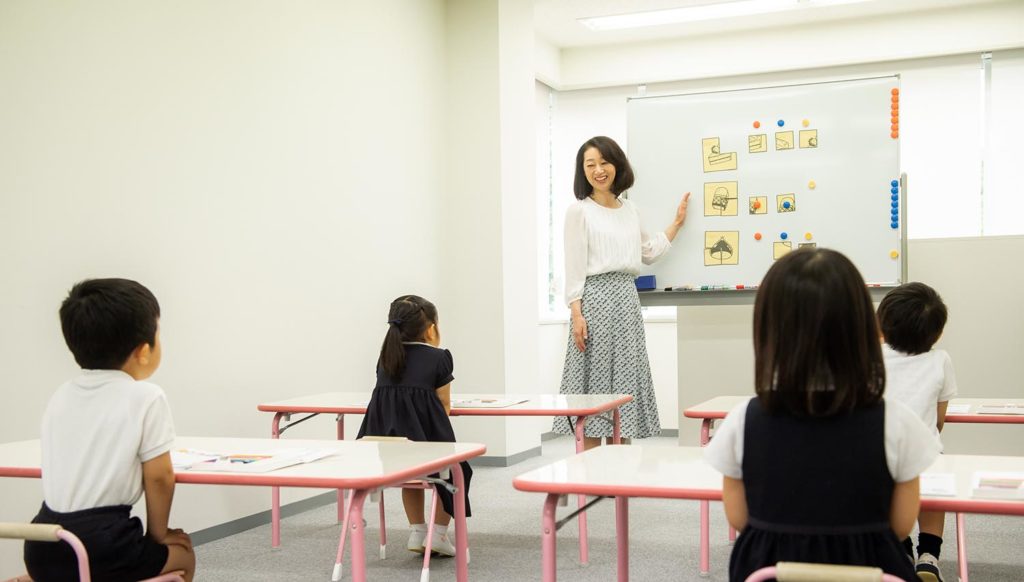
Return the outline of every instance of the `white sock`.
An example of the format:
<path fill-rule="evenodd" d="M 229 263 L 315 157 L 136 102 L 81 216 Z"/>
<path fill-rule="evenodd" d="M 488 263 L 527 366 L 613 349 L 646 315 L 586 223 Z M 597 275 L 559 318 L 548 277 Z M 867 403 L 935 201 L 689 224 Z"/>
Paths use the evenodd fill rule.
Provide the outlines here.
<path fill-rule="evenodd" d="M 427 527 L 425 523 L 420 523 L 418 524 L 410 524 L 413 531 L 425 533 L 427 531 Z"/>
<path fill-rule="evenodd" d="M 435 523 L 433 527 L 435 533 L 440 536 L 444 536 L 447 532 L 448 528 L 448 526 L 444 526 L 436 524 Z"/>

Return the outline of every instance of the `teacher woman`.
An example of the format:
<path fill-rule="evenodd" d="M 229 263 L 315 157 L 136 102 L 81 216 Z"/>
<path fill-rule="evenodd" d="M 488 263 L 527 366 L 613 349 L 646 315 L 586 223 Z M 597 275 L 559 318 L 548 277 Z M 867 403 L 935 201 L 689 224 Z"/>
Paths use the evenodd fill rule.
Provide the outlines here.
<path fill-rule="evenodd" d="M 672 222 L 663 231 L 650 236 L 642 231 L 638 211 L 631 201 L 619 196 L 634 184 L 634 175 L 628 160 L 619 145 L 609 137 L 597 136 L 580 146 L 576 159 L 574 191 L 577 202 L 568 208 L 565 220 L 565 299 L 571 310 L 571 327 L 560 390 L 562 394 L 632 394 L 633 401 L 621 408 L 621 433 L 623 437 L 646 438 L 660 433 L 660 424 L 650 370 L 640 303 L 634 280 L 643 264 L 651 264 L 669 250 L 672 241 L 685 221 L 689 194 L 683 195 Z M 600 416 L 589 418 L 585 427 L 584 448 L 589 449 L 601 444 L 602 436 L 611 440 L 613 429 L 611 418 Z M 557 433 L 574 434 L 567 418 L 556 417 L 553 429 Z"/>

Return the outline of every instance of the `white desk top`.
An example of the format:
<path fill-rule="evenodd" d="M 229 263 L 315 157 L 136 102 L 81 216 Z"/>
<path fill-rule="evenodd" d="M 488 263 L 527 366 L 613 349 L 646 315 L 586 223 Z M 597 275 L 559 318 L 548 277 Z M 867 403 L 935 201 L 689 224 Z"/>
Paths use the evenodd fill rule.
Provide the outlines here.
<path fill-rule="evenodd" d="M 449 465 L 481 455 L 486 451 L 485 445 L 473 443 L 388 442 L 290 439 L 286 440 L 207 437 L 178 437 L 174 449 L 186 448 L 225 454 L 270 454 L 291 449 L 330 449 L 337 452 L 320 460 L 283 468 L 266 473 L 204 472 L 194 469 L 176 470 L 176 481 L 180 483 L 356 489 L 367 489 L 390 485 L 436 472 Z M 41 452 L 39 440 L 0 444 L 0 477 L 40 477 Z"/>
<path fill-rule="evenodd" d="M 598 447 L 525 473 L 514 480 L 513 485 L 518 490 L 544 493 L 715 500 L 721 500 L 722 476 L 704 462 L 701 447 L 660 447 L 632 445 L 611 445 Z M 975 499 L 971 497 L 971 479 L 975 471 L 999 471 L 1024 472 L 1024 457 L 1011 457 L 968 455 L 940 455 L 939 459 L 928 469 L 927 473 L 954 473 L 958 491 L 953 497 L 922 497 L 922 508 L 927 510 L 1014 515 L 1024 515 L 1024 500 L 1001 500 Z"/>
<path fill-rule="evenodd" d="M 452 399 L 509 399 L 526 401 L 511 406 L 498 408 L 464 408 L 452 407 L 451 416 L 593 416 L 619 407 L 632 400 L 632 396 L 623 394 L 609 395 L 494 394 L 474 394 L 454 393 Z M 371 392 L 327 392 L 257 405 L 258 410 L 266 412 L 358 414 L 364 413 L 371 396 Z"/>
<path fill-rule="evenodd" d="M 987 405 L 1012 404 L 1024 405 L 1024 399 L 1006 398 L 954 398 L 949 401 L 951 406 L 958 405 L 970 405 L 969 413 L 947 413 L 946 422 L 953 423 L 985 423 L 1024 424 L 1024 415 L 1012 415 L 980 414 L 976 412 L 979 407 Z M 749 399 L 752 395 L 746 396 L 720 396 L 687 408 L 682 412 L 686 418 L 706 419 L 723 419 L 730 410 L 740 403 Z"/>
<path fill-rule="evenodd" d="M 642 497 L 721 500 L 722 476 L 703 461 L 703 449 L 696 447 L 662 447 L 631 445 L 608 445 L 598 447 L 525 473 L 514 480 L 512 485 L 519 490 L 561 494 L 618 495 Z"/>

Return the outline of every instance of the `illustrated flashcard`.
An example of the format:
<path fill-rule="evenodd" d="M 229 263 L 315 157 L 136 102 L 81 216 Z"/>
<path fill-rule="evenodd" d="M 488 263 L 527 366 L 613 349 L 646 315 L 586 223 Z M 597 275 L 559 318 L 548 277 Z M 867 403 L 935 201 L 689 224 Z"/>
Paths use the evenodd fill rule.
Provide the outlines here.
<path fill-rule="evenodd" d="M 777 195 L 777 212 L 782 213 L 795 212 L 796 209 L 795 194 L 791 193 Z"/>
<path fill-rule="evenodd" d="M 738 182 L 732 181 L 730 182 L 713 182 L 704 184 L 704 216 L 738 216 Z"/>
<path fill-rule="evenodd" d="M 817 243 L 811 242 L 807 242 L 805 243 L 798 243 L 798 248 L 815 248 L 817 247 Z"/>
<path fill-rule="evenodd" d="M 794 135 L 793 131 L 786 131 L 784 132 L 779 132 L 775 133 L 776 150 L 786 150 L 793 149 L 794 145 Z"/>
<path fill-rule="evenodd" d="M 710 172 L 732 170 L 737 170 L 737 157 L 736 152 L 721 152 L 720 139 L 716 137 L 702 139 L 702 152 L 704 172 Z"/>
<path fill-rule="evenodd" d="M 773 256 L 774 260 L 778 260 L 787 254 L 792 251 L 792 245 L 791 241 L 777 241 L 773 243 Z"/>
<path fill-rule="evenodd" d="M 767 135 L 765 134 L 748 135 L 748 149 L 749 153 L 760 153 L 768 151 Z"/>
<path fill-rule="evenodd" d="M 739 262 L 739 231 L 705 231 L 705 238 L 704 261 L 705 266 L 726 265 L 737 265 Z"/>
<path fill-rule="evenodd" d="M 751 196 L 749 199 L 749 214 L 756 215 L 767 214 L 767 204 L 768 196 Z"/>
<path fill-rule="evenodd" d="M 799 148 L 818 148 L 818 141 L 817 130 L 799 130 Z"/>

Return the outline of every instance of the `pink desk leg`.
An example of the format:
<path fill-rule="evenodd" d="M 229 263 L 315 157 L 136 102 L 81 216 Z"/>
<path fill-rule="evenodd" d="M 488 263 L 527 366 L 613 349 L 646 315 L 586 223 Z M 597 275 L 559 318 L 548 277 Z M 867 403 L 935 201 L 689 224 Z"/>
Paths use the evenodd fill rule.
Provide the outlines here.
<path fill-rule="evenodd" d="M 958 561 L 960 582 L 968 582 L 968 563 L 965 542 L 965 517 L 963 513 L 956 513 L 956 530 L 958 553 Z"/>
<path fill-rule="evenodd" d="M 709 530 L 708 526 L 709 518 L 709 501 L 700 501 L 700 522 L 701 526 L 700 537 L 700 576 L 704 577 L 709 574 L 710 555 L 709 548 Z"/>
<path fill-rule="evenodd" d="M 629 545 L 628 498 L 624 496 L 619 496 L 615 498 L 616 519 L 617 547 L 618 554 L 617 559 L 618 582 L 628 582 L 629 578 Z"/>
<path fill-rule="evenodd" d="M 613 444 L 621 444 L 620 412 L 620 408 L 615 408 L 613 411 Z"/>
<path fill-rule="evenodd" d="M 542 518 L 542 582 L 556 582 L 556 528 L 555 519 L 557 502 L 560 496 L 556 494 L 548 494 L 543 507 Z"/>
<path fill-rule="evenodd" d="M 366 578 L 365 549 L 365 543 L 363 521 L 363 506 L 368 490 L 355 490 L 349 504 L 348 528 L 352 531 L 350 550 L 352 569 L 352 582 L 365 582 Z M 336 571 L 340 565 L 340 559 L 336 564 Z"/>
<path fill-rule="evenodd" d="M 280 546 L 280 487 L 272 487 L 272 547 L 276 548 Z M 272 423 L 272 438 L 277 440 L 280 436 L 279 428 L 280 424 L 280 420 L 284 413 L 279 412 L 275 414 Z"/>
<path fill-rule="evenodd" d="M 338 582 L 342 579 L 343 559 L 343 553 L 349 524 L 347 511 L 344 520 L 343 518 L 339 544 L 336 556 L 336 561 L 332 575 L 332 582 Z M 345 507 L 351 507 L 351 502 Z"/>
<path fill-rule="evenodd" d="M 710 440 L 710 431 L 713 421 L 713 420 L 709 418 L 704 418 L 702 422 L 700 437 L 700 446 L 703 447 L 707 445 Z"/>
<path fill-rule="evenodd" d="M 465 486 L 463 472 L 458 462 L 450 466 L 454 484 L 457 490 L 454 501 L 455 511 L 454 519 L 455 523 L 456 563 L 456 582 L 468 582 L 468 536 L 466 524 Z"/>
<path fill-rule="evenodd" d="M 345 496 L 345 490 L 341 489 L 337 489 L 337 518 L 339 522 L 343 521 L 344 516 Z M 336 419 L 337 429 L 337 440 L 344 440 L 344 414 L 338 414 Z"/>
<path fill-rule="evenodd" d="M 579 553 L 581 565 L 587 565 L 589 561 L 588 534 L 586 512 L 581 511 L 578 516 L 579 540 Z M 584 429 L 587 416 L 581 416 L 577 418 L 575 433 L 576 431 L 576 453 L 578 454 L 584 451 Z M 578 495 L 578 507 L 582 509 L 586 502 L 586 495 Z"/>

